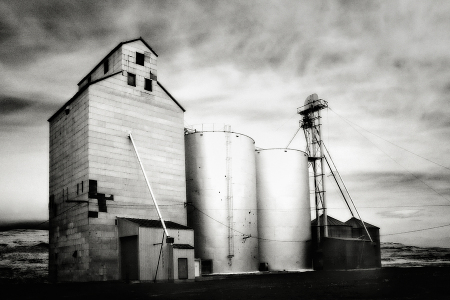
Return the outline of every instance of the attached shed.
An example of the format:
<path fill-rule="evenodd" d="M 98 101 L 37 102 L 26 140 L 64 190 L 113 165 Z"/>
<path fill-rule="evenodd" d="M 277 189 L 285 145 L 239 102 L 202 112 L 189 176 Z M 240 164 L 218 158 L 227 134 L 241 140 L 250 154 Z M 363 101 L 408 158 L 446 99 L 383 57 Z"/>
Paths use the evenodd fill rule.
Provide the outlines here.
<path fill-rule="evenodd" d="M 118 218 L 118 226 L 121 279 L 129 281 L 133 280 L 146 281 L 190 281 L 195 279 L 194 242 L 194 230 L 188 227 L 169 221 L 164 221 L 171 237 L 174 238 L 174 243 L 167 243 L 163 228 L 160 220 L 154 220 L 127 218 Z"/>

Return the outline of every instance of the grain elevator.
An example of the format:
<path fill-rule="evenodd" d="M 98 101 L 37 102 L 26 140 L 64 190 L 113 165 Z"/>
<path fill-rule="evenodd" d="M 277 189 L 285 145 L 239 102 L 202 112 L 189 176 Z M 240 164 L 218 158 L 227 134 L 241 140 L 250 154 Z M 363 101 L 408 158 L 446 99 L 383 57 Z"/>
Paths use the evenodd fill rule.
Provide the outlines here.
<path fill-rule="evenodd" d="M 141 38 L 120 43 L 101 60 L 79 83 L 79 91 L 49 118 L 50 129 L 49 244 L 49 276 L 52 281 L 147 280 L 166 281 L 193 279 L 193 232 L 187 225 L 185 202 L 184 109 L 163 86 L 157 76 L 157 53 Z M 169 223 L 167 229 L 172 238 L 165 237 L 163 225 L 158 216 L 130 138 L 132 134 L 146 174 L 162 214 Z"/>
<path fill-rule="evenodd" d="M 51 281 L 102 281 L 113 280 L 161 282 L 192 281 L 198 276 L 212 274 L 310 270 L 320 264 L 318 254 L 328 252 L 329 266 L 338 266 L 340 249 L 346 247 L 359 255 L 359 243 L 328 239 L 329 226 L 325 203 L 324 166 L 326 159 L 320 138 L 320 116 L 314 115 L 327 104 L 311 94 L 299 112 L 304 117 L 302 125 L 309 147 L 306 151 L 286 148 L 266 149 L 255 148 L 255 140 L 245 134 L 234 132 L 229 125 L 198 125 L 184 128 L 184 107 L 162 86 L 157 75 L 158 54 L 141 38 L 120 43 L 112 50 L 79 82 L 77 93 L 49 118 L 50 130 L 49 231 L 49 276 Z M 362 234 L 362 226 L 373 243 L 365 223 L 356 218 L 343 225 L 350 235 Z M 310 194 L 316 198 L 316 222 L 311 226 Z M 307 171 L 311 166 L 314 172 L 312 178 Z M 371 225 L 372 233 L 378 228 Z"/>

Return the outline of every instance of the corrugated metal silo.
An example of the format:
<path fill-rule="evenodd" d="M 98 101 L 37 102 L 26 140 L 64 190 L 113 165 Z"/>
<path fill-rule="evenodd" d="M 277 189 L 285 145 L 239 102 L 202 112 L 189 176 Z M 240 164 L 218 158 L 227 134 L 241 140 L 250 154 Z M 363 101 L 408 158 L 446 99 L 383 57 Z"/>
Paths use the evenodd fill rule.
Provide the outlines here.
<path fill-rule="evenodd" d="M 194 229 L 196 257 L 202 259 L 202 273 L 234 273 L 258 271 L 258 248 L 257 231 L 256 183 L 254 147 L 254 141 L 247 136 L 238 133 L 230 132 L 230 128 L 226 126 L 219 129 L 215 128 L 211 132 L 203 128 L 185 135 L 187 199 L 193 205 L 188 208 L 188 225 Z"/>
<path fill-rule="evenodd" d="M 256 151 L 257 188 L 258 214 L 259 254 L 261 263 L 267 263 L 269 270 L 277 271 L 282 270 L 299 270 L 311 268 L 311 258 L 309 249 L 311 244 L 309 183 L 308 168 L 308 155 L 301 151 L 289 149 L 266 149 Z"/>

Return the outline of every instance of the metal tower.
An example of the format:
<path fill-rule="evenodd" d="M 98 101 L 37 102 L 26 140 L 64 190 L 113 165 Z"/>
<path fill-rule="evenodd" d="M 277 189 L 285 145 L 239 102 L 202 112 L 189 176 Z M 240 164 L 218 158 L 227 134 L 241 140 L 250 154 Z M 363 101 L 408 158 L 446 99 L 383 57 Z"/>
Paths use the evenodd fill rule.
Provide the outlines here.
<path fill-rule="evenodd" d="M 308 160 L 312 169 L 314 181 L 314 192 L 316 212 L 317 228 L 317 242 L 320 242 L 321 238 L 321 227 L 323 227 L 323 236 L 328 237 L 328 230 L 326 204 L 325 181 L 324 164 L 325 157 L 322 139 L 321 136 L 321 110 L 328 107 L 328 103 L 324 99 L 319 99 L 317 94 L 312 94 L 306 98 L 304 106 L 298 108 L 297 113 L 304 117 L 300 122 L 300 127 L 303 128 L 307 144 Z M 322 210 L 323 220 L 323 224 L 321 224 L 320 215 L 320 210 Z"/>

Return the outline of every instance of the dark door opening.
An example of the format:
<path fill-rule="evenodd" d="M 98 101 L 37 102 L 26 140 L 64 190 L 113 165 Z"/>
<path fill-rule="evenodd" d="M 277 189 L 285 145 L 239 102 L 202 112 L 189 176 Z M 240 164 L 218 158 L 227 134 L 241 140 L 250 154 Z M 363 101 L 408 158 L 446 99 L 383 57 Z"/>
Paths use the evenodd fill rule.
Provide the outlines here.
<path fill-rule="evenodd" d="M 139 280 L 139 275 L 138 252 L 138 236 L 131 236 L 125 237 L 120 238 L 121 256 L 121 276 L 122 280 L 130 281 L 133 280 Z"/>
<path fill-rule="evenodd" d="M 187 258 L 178 258 L 178 279 L 188 279 L 188 262 Z"/>

